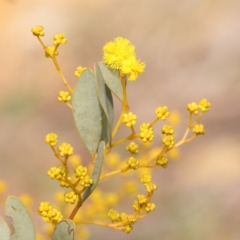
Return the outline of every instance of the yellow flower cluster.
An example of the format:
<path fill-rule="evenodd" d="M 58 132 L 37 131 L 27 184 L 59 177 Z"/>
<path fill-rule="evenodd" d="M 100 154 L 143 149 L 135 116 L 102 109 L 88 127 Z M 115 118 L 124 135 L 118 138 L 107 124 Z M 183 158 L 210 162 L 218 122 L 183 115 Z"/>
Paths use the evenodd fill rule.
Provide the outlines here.
<path fill-rule="evenodd" d="M 158 157 L 156 160 L 156 164 L 162 166 L 164 168 L 166 168 L 168 164 L 168 159 L 164 156 L 160 156 L 162 157 Z"/>
<path fill-rule="evenodd" d="M 170 149 L 171 148 L 175 145 L 175 140 L 173 136 L 171 135 L 166 135 L 168 136 L 164 136 L 162 140 L 163 144 L 168 148 Z"/>
<path fill-rule="evenodd" d="M 157 189 L 157 186 L 156 185 L 152 183 L 152 176 L 148 174 L 144 174 L 142 178 L 141 177 L 141 181 L 144 185 L 147 191 L 148 192 L 150 193 Z"/>
<path fill-rule="evenodd" d="M 155 210 L 156 206 L 154 203 L 147 203 L 146 208 L 145 206 L 145 211 L 149 212 Z"/>
<path fill-rule="evenodd" d="M 62 220 L 63 217 L 61 213 L 57 210 L 51 206 L 49 202 L 41 202 L 39 207 L 38 210 L 39 215 L 42 216 L 44 221 L 49 222 L 55 224 Z"/>
<path fill-rule="evenodd" d="M 209 111 L 211 106 L 210 102 L 207 101 L 207 99 L 203 99 L 198 103 L 199 109 L 203 112 L 208 112 Z"/>
<path fill-rule="evenodd" d="M 74 150 L 72 146 L 69 144 L 65 142 L 61 144 L 58 148 L 60 155 L 64 157 L 69 156 L 71 156 L 73 154 L 73 150 Z"/>
<path fill-rule="evenodd" d="M 52 46 L 48 46 L 45 50 L 45 57 L 50 58 L 54 57 L 52 56 L 57 56 L 58 55 L 58 51 L 56 51 L 56 48 Z"/>
<path fill-rule="evenodd" d="M 74 74 L 76 77 L 80 77 L 80 75 L 81 75 L 83 71 L 87 69 L 86 67 L 82 67 L 81 66 L 77 67 L 77 68 L 74 73 Z"/>
<path fill-rule="evenodd" d="M 154 133 L 152 128 L 150 124 L 148 123 L 143 123 L 142 125 L 141 123 L 140 130 L 140 137 L 143 143 L 152 142 L 154 138 Z"/>
<path fill-rule="evenodd" d="M 44 36 L 44 34 L 45 34 L 43 30 L 44 28 L 41 26 L 37 26 L 31 29 L 31 30 L 34 36 Z"/>
<path fill-rule="evenodd" d="M 62 33 L 60 34 L 56 34 L 54 35 L 54 39 L 53 43 L 56 47 L 57 46 L 61 44 L 66 44 L 67 42 L 67 41 L 64 34 Z"/>
<path fill-rule="evenodd" d="M 162 107 L 158 107 L 155 111 L 156 114 L 158 119 L 164 120 L 168 119 L 167 118 L 170 114 L 168 111 L 168 107 L 166 106 Z"/>
<path fill-rule="evenodd" d="M 174 133 L 174 130 L 172 126 L 168 125 L 164 125 L 162 128 L 162 134 L 171 135 L 175 134 Z"/>
<path fill-rule="evenodd" d="M 133 154 L 137 154 L 139 151 L 139 146 L 134 142 L 129 143 L 126 147 L 126 150 L 132 153 Z"/>
<path fill-rule="evenodd" d="M 130 233 L 130 232 L 133 228 L 133 226 L 132 226 L 136 221 L 137 220 L 135 216 L 131 214 L 127 214 L 124 212 L 121 213 L 121 214 L 117 211 L 113 209 L 110 209 L 108 213 L 108 216 L 112 222 L 119 222 L 119 225 L 118 225 L 121 230 L 126 233 Z M 122 223 L 122 227 L 121 225 L 120 223 Z"/>
<path fill-rule="evenodd" d="M 69 92 L 65 91 L 60 91 L 58 97 L 58 101 L 61 102 L 67 102 L 71 100 L 71 96 Z"/>
<path fill-rule="evenodd" d="M 64 178 L 66 175 L 66 171 L 64 167 L 65 166 L 60 165 L 62 166 L 55 167 L 51 167 L 48 172 L 49 173 L 47 173 L 50 178 L 60 180 L 64 179 Z"/>
<path fill-rule="evenodd" d="M 131 157 L 126 161 L 128 162 L 126 162 L 129 167 L 135 170 L 138 168 L 139 162 L 138 160 L 133 157 Z"/>
<path fill-rule="evenodd" d="M 45 138 L 45 142 L 51 146 L 55 146 L 58 142 L 57 138 L 58 138 L 57 134 L 53 133 L 48 133 L 50 134 L 47 134 Z"/>
<path fill-rule="evenodd" d="M 89 175 L 87 173 L 87 168 L 82 166 L 81 164 L 80 166 L 79 166 L 74 170 L 75 174 L 75 177 L 80 179 L 80 183 L 83 187 L 87 187 L 86 188 L 91 186 L 93 183 L 93 179 L 91 179 Z"/>
<path fill-rule="evenodd" d="M 137 116 L 131 112 L 124 114 L 122 118 L 122 123 L 126 125 L 127 127 L 131 127 L 135 125 L 136 123 Z"/>
<path fill-rule="evenodd" d="M 189 113 L 192 113 L 196 115 L 198 114 L 199 107 L 197 103 L 193 102 L 191 104 L 190 102 L 187 106 L 187 110 L 191 112 Z"/>
<path fill-rule="evenodd" d="M 136 200 L 133 202 L 133 206 L 132 206 L 134 210 L 138 212 L 143 209 L 144 210 L 148 212 L 153 211 L 155 208 L 156 207 L 154 203 L 150 203 L 147 197 L 143 195 L 138 195 Z"/>
<path fill-rule="evenodd" d="M 143 72 L 145 67 L 145 63 L 141 62 L 140 61 L 136 59 L 135 51 L 135 47 L 130 43 L 130 41 L 121 37 L 117 37 L 113 42 L 108 42 L 103 48 L 103 57 L 104 63 L 113 69 L 120 69 L 123 74 L 127 74 L 129 76 L 129 80 L 131 81 L 135 81 L 139 75 Z"/>
<path fill-rule="evenodd" d="M 72 191 L 71 192 L 67 192 L 64 194 L 65 200 L 66 203 L 70 203 L 73 204 L 77 201 L 78 197 L 76 193 Z"/>
<path fill-rule="evenodd" d="M 193 131 L 196 135 L 202 134 L 206 134 L 205 133 L 204 125 L 202 124 L 196 124 L 195 126 L 194 124 Z"/>

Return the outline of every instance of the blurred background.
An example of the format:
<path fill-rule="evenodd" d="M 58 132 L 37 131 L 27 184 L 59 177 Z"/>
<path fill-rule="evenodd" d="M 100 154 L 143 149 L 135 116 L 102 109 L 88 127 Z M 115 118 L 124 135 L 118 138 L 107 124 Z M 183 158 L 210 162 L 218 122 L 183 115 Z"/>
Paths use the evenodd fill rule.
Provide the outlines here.
<path fill-rule="evenodd" d="M 45 36 L 43 40 L 46 45 L 52 45 L 53 34 L 64 32 L 69 43 L 60 47 L 58 60 L 63 72 L 71 85 L 75 85 L 77 79 L 73 74 L 77 66 L 92 68 L 94 63 L 102 60 L 102 48 L 105 43 L 119 36 L 129 39 L 136 47 L 136 56 L 146 63 L 146 69 L 136 82 L 128 84 L 130 110 L 138 115 L 138 123 L 151 121 L 155 118 L 154 108 L 167 105 L 170 110 L 177 110 L 182 115 L 176 138 L 180 139 L 187 126 L 188 114 L 186 107 L 187 103 L 199 101 L 206 97 L 212 104 L 211 111 L 203 116 L 202 120 L 207 134 L 180 148 L 180 155 L 178 161 L 171 161 L 167 169 L 155 169 L 154 174 L 154 181 L 159 187 L 153 199 L 157 206 L 156 210 L 147 217 L 135 224 L 133 230 L 129 235 L 109 229 L 90 225 L 91 239 L 107 239 L 124 239 L 200 240 L 204 239 L 219 240 L 236 240 L 240 239 L 240 94 L 240 1 L 236 0 L 151 0 L 147 1 L 141 0 L 90 0 L 67 1 L 51 0 L 0 0 L 0 78 L 1 84 L 0 107 L 0 179 L 8 183 L 6 195 L 18 195 L 28 192 L 35 200 L 33 210 L 36 214 L 39 201 L 53 201 L 53 191 L 60 190 L 57 182 L 50 180 L 46 173 L 50 167 L 56 165 L 56 161 L 49 147 L 44 143 L 45 135 L 50 132 L 57 132 L 60 142 L 66 141 L 74 146 L 75 152 L 88 159 L 87 152 L 82 146 L 69 109 L 63 104 L 58 103 L 57 98 L 59 90 L 65 90 L 61 80 L 51 60 L 44 57 L 44 53 L 36 38 L 31 34 L 31 28 L 38 25 L 45 26 Z M 116 119 L 120 112 L 119 103 L 116 102 Z M 3 196 L 0 215 L 3 215 Z M 37 221 L 41 223 L 40 217 L 36 217 Z M 123 126 L 122 131 L 129 132 Z"/>

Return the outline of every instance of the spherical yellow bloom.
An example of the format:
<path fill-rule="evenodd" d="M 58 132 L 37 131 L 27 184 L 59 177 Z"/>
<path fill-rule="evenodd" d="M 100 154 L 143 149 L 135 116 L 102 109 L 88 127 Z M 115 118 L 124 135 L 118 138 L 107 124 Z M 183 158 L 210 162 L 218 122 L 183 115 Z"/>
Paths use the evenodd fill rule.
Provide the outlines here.
<path fill-rule="evenodd" d="M 124 114 L 122 118 L 122 123 L 126 125 L 127 127 L 131 127 L 135 125 L 136 123 L 137 116 L 131 112 Z"/>
<path fill-rule="evenodd" d="M 187 106 L 187 110 L 196 115 L 198 114 L 199 107 L 197 103 L 193 102 L 191 104 L 190 102 Z"/>
<path fill-rule="evenodd" d="M 65 200 L 66 203 L 70 203 L 73 204 L 77 201 L 78 197 L 76 193 L 72 191 L 71 192 L 67 192 L 64 194 Z"/>
<path fill-rule="evenodd" d="M 57 56 L 58 54 L 58 52 L 54 49 L 57 49 L 53 46 L 48 46 L 45 50 L 45 57 L 50 58 L 54 57 L 52 56 Z"/>
<path fill-rule="evenodd" d="M 61 102 L 67 102 L 71 100 L 71 96 L 69 92 L 65 91 L 67 92 L 63 91 L 60 91 L 58 97 L 58 101 Z"/>
<path fill-rule="evenodd" d="M 164 107 L 158 107 L 155 111 L 155 112 L 157 116 L 157 118 L 161 119 L 162 120 L 166 120 L 167 118 L 170 114 L 168 111 L 168 107 L 166 106 L 162 106 Z"/>
<path fill-rule="evenodd" d="M 43 29 L 45 29 L 41 26 L 37 26 L 31 29 L 31 30 L 34 36 L 44 36 L 44 32 Z"/>
<path fill-rule="evenodd" d="M 210 102 L 207 101 L 207 99 L 203 99 L 198 103 L 199 109 L 203 112 L 208 112 L 209 111 L 211 106 Z"/>
<path fill-rule="evenodd" d="M 121 37 L 116 37 L 113 42 L 108 42 L 103 48 L 103 57 L 104 63 L 113 69 L 121 69 L 123 61 L 130 58 L 131 56 L 135 56 L 135 48 L 130 42 L 130 41 Z"/>
<path fill-rule="evenodd" d="M 143 63 L 136 59 L 135 52 L 135 48 L 130 42 L 130 41 L 121 37 L 117 37 L 113 42 L 109 42 L 104 46 L 103 51 L 103 57 L 104 63 L 113 69 L 119 69 L 123 74 L 127 74 L 129 76 L 129 80 L 132 81 L 136 80 L 137 77 L 143 72 L 145 67 L 145 63 Z"/>
<path fill-rule="evenodd" d="M 156 164 L 162 166 L 164 168 L 166 168 L 168 164 L 168 160 L 165 156 L 161 156 L 159 159 L 159 156 L 156 160 Z"/>
<path fill-rule="evenodd" d="M 130 215 L 129 213 L 128 218 L 129 223 L 134 224 L 136 221 L 137 220 L 135 216 L 131 214 Z"/>
<path fill-rule="evenodd" d="M 143 123 L 142 125 L 141 123 L 140 130 L 140 137 L 143 143 L 152 142 L 154 138 L 154 133 L 152 128 L 150 124 L 148 123 Z"/>
<path fill-rule="evenodd" d="M 83 71 L 87 69 L 86 67 L 82 67 L 81 66 L 77 67 L 77 68 L 74 73 L 74 74 L 76 77 L 80 77 L 80 75 L 81 75 Z"/>
<path fill-rule="evenodd" d="M 175 145 L 175 141 L 173 136 L 172 135 L 169 135 L 165 136 L 162 140 L 163 144 L 168 148 L 170 149 L 171 148 Z"/>
<path fill-rule="evenodd" d="M 58 182 L 60 182 L 60 186 L 63 187 L 69 188 L 69 184 L 63 179 Z M 70 183 L 71 181 L 71 177 L 68 177 L 67 179 Z"/>
<path fill-rule="evenodd" d="M 126 161 L 128 162 L 126 162 L 129 167 L 135 170 L 138 168 L 139 162 L 140 161 L 136 161 L 138 160 L 133 157 L 131 157 Z"/>
<path fill-rule="evenodd" d="M 72 146 L 69 144 L 65 142 L 61 144 L 58 148 L 58 149 L 60 153 L 60 155 L 64 157 L 65 156 L 71 156 L 73 154 L 73 150 L 74 150 Z"/>
<path fill-rule="evenodd" d="M 128 215 L 124 212 L 123 211 L 120 215 L 120 221 L 125 222 L 129 221 L 128 220 Z"/>
<path fill-rule="evenodd" d="M 54 41 L 53 42 L 55 46 L 57 46 L 61 44 L 66 44 L 67 42 L 67 41 L 64 34 L 62 33 L 60 34 L 55 34 L 54 37 Z"/>
<path fill-rule="evenodd" d="M 132 153 L 133 154 L 137 154 L 139 151 L 139 146 L 134 142 L 132 142 L 128 144 L 126 148 L 126 150 Z"/>
<path fill-rule="evenodd" d="M 172 126 L 168 125 L 164 125 L 162 128 L 162 134 L 171 135 L 175 134 L 174 133 L 174 130 Z"/>
<path fill-rule="evenodd" d="M 109 217 L 111 221 L 119 221 L 120 219 L 120 215 L 116 210 L 112 209 L 110 209 L 108 213 L 108 217 Z"/>
<path fill-rule="evenodd" d="M 204 125 L 202 124 L 198 125 L 200 124 L 196 124 L 195 126 L 194 124 L 193 132 L 198 135 L 201 134 L 205 134 L 205 132 Z"/>
<path fill-rule="evenodd" d="M 51 146 L 54 146 L 58 143 L 57 136 L 58 138 L 57 134 L 53 133 L 48 133 L 50 134 L 47 134 L 45 138 L 45 142 Z"/>
<path fill-rule="evenodd" d="M 139 202 L 136 200 L 135 199 L 132 206 L 135 211 L 138 211 L 140 208 Z"/>
<path fill-rule="evenodd" d="M 128 60 L 123 61 L 122 68 L 121 67 L 121 72 L 125 74 L 128 74 L 129 78 L 127 79 L 130 81 L 134 81 L 136 80 L 138 76 L 142 74 L 145 68 L 145 63 L 141 62 L 138 60 L 137 60 L 135 56 L 131 56 Z"/>
<path fill-rule="evenodd" d="M 156 206 L 154 203 L 148 203 L 146 207 L 145 206 L 145 211 L 149 212 L 155 210 Z"/>

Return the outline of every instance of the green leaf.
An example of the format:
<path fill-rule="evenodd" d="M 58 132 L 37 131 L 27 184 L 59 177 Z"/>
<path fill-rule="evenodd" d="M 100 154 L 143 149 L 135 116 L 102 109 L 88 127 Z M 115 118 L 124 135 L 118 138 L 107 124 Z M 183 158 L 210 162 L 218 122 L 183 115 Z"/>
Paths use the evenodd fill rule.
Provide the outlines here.
<path fill-rule="evenodd" d="M 8 226 L 4 220 L 0 217 L 0 232 L 1 240 L 9 240 L 10 238 L 11 232 Z"/>
<path fill-rule="evenodd" d="M 61 221 L 56 225 L 56 226 L 54 230 L 52 240 L 74 240 L 74 233 L 75 225 L 73 221 L 66 219 Z"/>
<path fill-rule="evenodd" d="M 101 140 L 102 140 L 106 143 L 111 143 L 111 137 L 113 121 L 114 114 L 113 105 L 113 101 L 111 92 L 105 83 L 100 70 L 99 66 L 95 63 L 95 79 L 97 91 L 98 93 L 99 101 L 103 109 L 104 114 L 103 117 L 102 125 L 103 125 L 102 131 L 102 135 Z"/>
<path fill-rule="evenodd" d="M 104 80 L 106 84 L 114 95 L 121 101 L 123 101 L 124 95 L 120 74 L 119 70 L 115 69 L 112 69 L 107 66 L 102 62 L 98 62 L 97 65 L 98 65 L 100 69 Z"/>
<path fill-rule="evenodd" d="M 101 138 L 102 130 L 102 119 L 103 111 L 98 99 L 95 83 L 95 76 L 93 72 L 89 70 L 85 70 L 81 75 L 75 87 L 72 101 L 73 111 L 73 115 L 77 129 L 84 144 L 92 156 L 96 153 Z"/>
<path fill-rule="evenodd" d="M 5 211 L 6 215 L 12 219 L 13 228 L 15 233 L 14 234 L 11 238 L 11 240 L 34 240 L 35 238 L 35 232 L 34 225 L 32 221 L 31 217 L 28 211 L 24 205 L 17 197 L 11 196 L 7 199 L 6 203 L 6 207 Z"/>
<path fill-rule="evenodd" d="M 95 189 L 97 185 L 101 174 L 103 159 L 104 159 L 105 143 L 102 141 L 101 141 L 98 148 L 97 155 L 95 163 L 93 172 L 91 178 L 93 179 L 93 183 L 90 187 L 85 190 L 82 199 L 82 203 L 87 199 L 94 190 Z"/>

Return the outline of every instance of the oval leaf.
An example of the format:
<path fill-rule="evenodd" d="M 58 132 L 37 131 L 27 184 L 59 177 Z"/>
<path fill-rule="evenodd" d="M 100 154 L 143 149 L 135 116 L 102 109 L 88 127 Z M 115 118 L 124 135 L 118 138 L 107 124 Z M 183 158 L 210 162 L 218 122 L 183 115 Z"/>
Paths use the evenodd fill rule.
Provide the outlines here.
<path fill-rule="evenodd" d="M 56 226 L 54 230 L 54 231 L 53 235 L 52 240 L 74 240 L 74 233 L 75 225 L 73 221 L 67 219 L 60 221 Z"/>
<path fill-rule="evenodd" d="M 112 69 L 107 66 L 102 62 L 98 62 L 99 69 L 100 69 L 104 80 L 106 84 L 114 95 L 121 101 L 123 101 L 124 96 L 123 89 L 121 81 L 120 74 L 119 70 L 115 69 Z"/>
<path fill-rule="evenodd" d="M 73 115 L 78 131 L 83 142 L 86 147 L 92 156 L 95 154 L 99 144 L 101 138 L 102 130 L 102 119 L 103 111 L 98 99 L 95 83 L 95 77 L 93 72 L 89 70 L 85 70 L 81 75 L 75 87 L 72 101 L 73 111 Z"/>
<path fill-rule="evenodd" d="M 97 185 L 101 174 L 103 159 L 104 159 L 105 143 L 102 141 L 101 141 L 98 148 L 97 155 L 95 163 L 93 172 L 91 178 L 93 179 L 93 183 L 90 187 L 85 190 L 82 199 L 82 203 L 87 199 L 94 190 L 95 189 Z"/>
<path fill-rule="evenodd" d="M 6 204 L 6 208 L 5 210 L 6 216 L 10 217 L 12 220 L 13 227 L 15 232 L 13 236 L 12 235 L 11 240 L 34 240 L 35 238 L 35 232 L 34 225 L 32 221 L 31 217 L 27 209 L 24 205 L 17 197 L 11 196 L 7 198 Z"/>
<path fill-rule="evenodd" d="M 8 226 L 4 220 L 0 217 L 0 232 L 1 240 L 9 240 L 10 238 L 11 232 Z"/>
<path fill-rule="evenodd" d="M 104 114 L 102 124 L 103 122 L 103 126 L 102 131 L 103 129 L 101 140 L 103 140 L 105 142 L 110 144 L 111 142 L 111 138 L 113 119 L 114 115 L 113 108 L 113 101 L 111 92 L 107 86 L 104 82 L 101 71 L 100 70 L 98 65 L 96 63 L 95 66 L 95 78 L 99 101 L 103 109 Z"/>

